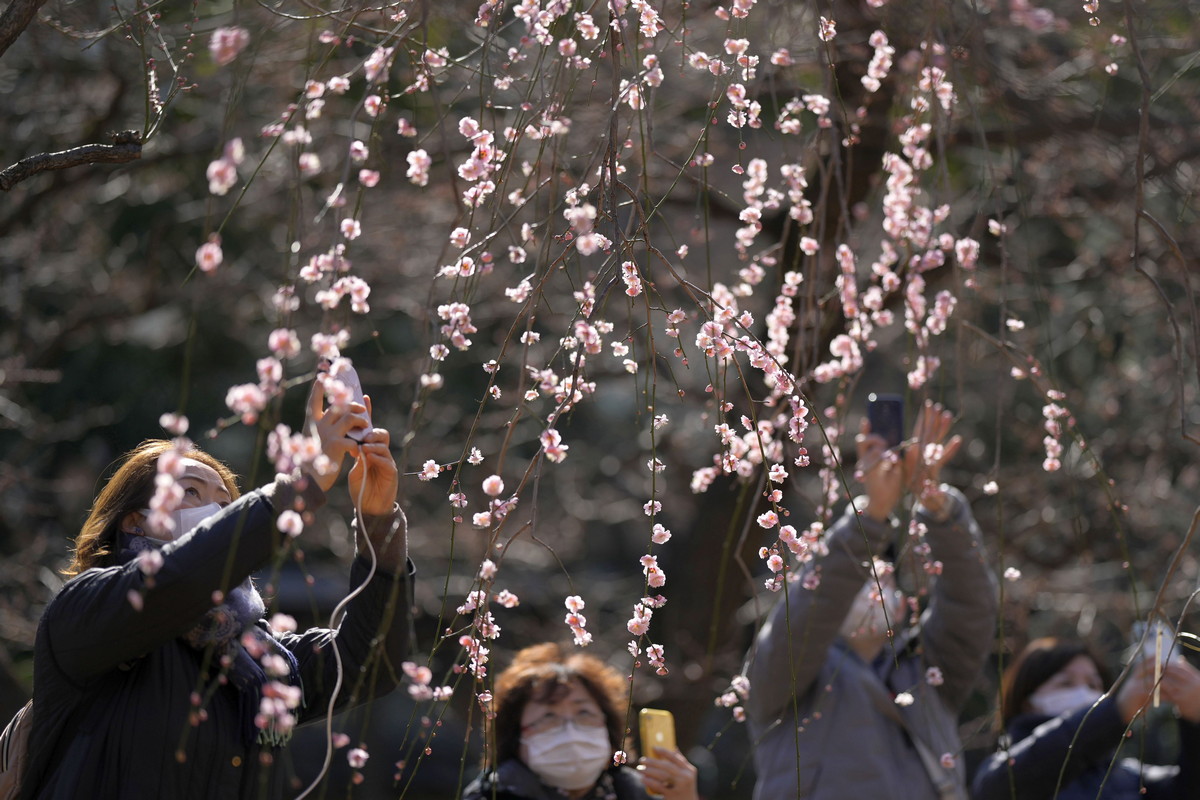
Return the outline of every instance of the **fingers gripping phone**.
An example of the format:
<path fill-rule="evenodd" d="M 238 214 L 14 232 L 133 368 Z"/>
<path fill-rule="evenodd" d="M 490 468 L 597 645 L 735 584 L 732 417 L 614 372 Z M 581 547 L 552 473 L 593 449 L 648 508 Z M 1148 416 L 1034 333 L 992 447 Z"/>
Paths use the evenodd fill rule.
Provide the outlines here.
<path fill-rule="evenodd" d="M 345 385 L 352 395 L 351 402 L 366 407 L 361 381 L 356 370 L 348 359 L 340 358 L 327 367 L 331 376 Z M 367 426 L 350 430 L 346 435 L 353 440 L 361 442 L 371 428 L 369 413 L 365 412 L 361 415 L 366 419 Z"/>
<path fill-rule="evenodd" d="M 1175 629 L 1163 618 L 1153 615 L 1148 622 L 1140 620 L 1134 622 L 1131 631 L 1130 661 L 1142 659 L 1154 662 L 1155 687 L 1153 694 L 1153 705 L 1156 709 L 1160 704 L 1160 681 L 1163 670 L 1167 664 L 1177 661 L 1183 657 L 1175 648 Z"/>
<path fill-rule="evenodd" d="M 673 715 L 669 711 L 657 709 L 644 708 L 639 713 L 639 729 L 641 746 L 644 756 L 656 757 L 654 748 L 659 747 L 671 750 L 676 749 L 675 729 Z"/>
<path fill-rule="evenodd" d="M 898 446 L 903 439 L 904 417 L 904 402 L 902 396 L 895 394 L 881 394 L 871 393 L 868 397 L 867 415 L 871 433 L 881 436 L 886 442 L 889 449 Z"/>

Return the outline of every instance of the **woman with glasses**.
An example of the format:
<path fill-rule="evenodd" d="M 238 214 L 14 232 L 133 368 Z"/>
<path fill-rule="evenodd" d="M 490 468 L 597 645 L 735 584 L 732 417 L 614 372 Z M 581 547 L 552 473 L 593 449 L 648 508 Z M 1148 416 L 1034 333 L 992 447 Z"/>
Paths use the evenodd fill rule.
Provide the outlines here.
<path fill-rule="evenodd" d="M 574 800 L 598 798 L 621 800 L 642 800 L 652 794 L 671 800 L 697 800 L 695 767 L 677 750 L 658 749 L 642 758 L 637 770 L 614 764 L 614 753 L 623 747 L 627 703 L 626 678 L 594 656 L 562 650 L 557 644 L 545 643 L 519 651 L 511 665 L 497 677 L 494 692 L 495 716 L 487 744 L 490 765 L 465 791 L 463 800 L 561 800 L 564 796 Z"/>

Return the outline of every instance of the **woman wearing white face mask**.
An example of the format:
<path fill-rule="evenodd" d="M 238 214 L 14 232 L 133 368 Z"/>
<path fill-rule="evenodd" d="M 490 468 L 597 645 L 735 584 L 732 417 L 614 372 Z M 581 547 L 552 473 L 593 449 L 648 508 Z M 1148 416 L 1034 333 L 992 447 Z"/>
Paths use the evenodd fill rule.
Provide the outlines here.
<path fill-rule="evenodd" d="M 1117 749 L 1130 723 L 1152 700 L 1155 681 L 1153 658 L 1134 663 L 1116 691 L 1105 694 L 1109 681 L 1101 665 L 1081 643 L 1045 638 L 1032 641 L 1006 670 L 1002 682 L 1002 720 L 1011 743 L 982 764 L 972 785 L 975 800 L 1049 800 L 1054 797 L 1063 800 L 1138 800 L 1182 800 L 1200 797 L 1200 673 L 1178 653 L 1162 666 L 1161 701 L 1175 706 L 1178 714 L 1181 749 L 1176 765 L 1152 766 L 1130 758 L 1117 758 Z"/>
<path fill-rule="evenodd" d="M 643 758 L 639 770 L 615 766 L 612 758 L 623 742 L 626 679 L 592 655 L 564 653 L 557 645 L 547 642 L 518 652 L 511 666 L 497 677 L 494 694 L 494 743 L 494 763 L 465 790 L 463 800 L 548 800 L 604 798 L 608 800 L 645 800 L 649 793 L 671 800 L 696 800 L 696 769 L 676 750 L 657 749 L 656 754 Z"/>
<path fill-rule="evenodd" d="M 283 796 L 287 768 L 271 769 L 296 724 L 320 717 L 327 708 L 339 668 L 347 684 L 337 697 L 340 707 L 353 695 L 370 699 L 394 689 L 391 669 L 366 670 L 378 657 L 398 665 L 406 655 L 410 632 L 406 519 L 396 504 L 398 474 L 385 428 L 370 428 L 366 406 L 325 410 L 322 392 L 313 392 L 309 430 L 316 430 L 326 461 L 317 469 L 278 475 L 271 483 L 242 495 L 231 470 L 187 441 L 146 441 L 127 455 L 99 494 L 78 537 L 68 581 L 43 614 L 35 645 L 33 714 L 21 798 L 275 798 Z M 264 621 L 264 603 L 248 576 L 284 550 L 301 523 L 312 526 L 346 459 L 352 462 L 348 484 L 364 527 L 354 524 L 360 554 L 370 540 L 378 567 L 369 583 L 370 561 L 360 556 L 350 568 L 350 586 L 361 586 L 338 630 L 275 631 Z M 155 497 L 159 482 L 172 483 L 177 506 L 169 510 Z M 346 436 L 361 429 L 361 444 Z M 372 676 L 355 690 L 360 673 Z"/>

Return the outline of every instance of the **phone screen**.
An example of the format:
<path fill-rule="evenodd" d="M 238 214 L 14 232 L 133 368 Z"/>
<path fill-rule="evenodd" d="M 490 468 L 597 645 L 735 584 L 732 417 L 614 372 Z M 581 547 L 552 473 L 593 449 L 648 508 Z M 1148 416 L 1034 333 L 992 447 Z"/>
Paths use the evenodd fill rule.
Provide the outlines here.
<path fill-rule="evenodd" d="M 896 394 L 881 394 L 871 393 L 868 398 L 867 414 L 871 432 L 884 438 L 889 448 L 898 446 L 903 439 L 904 413 L 904 405 L 903 398 Z"/>
<path fill-rule="evenodd" d="M 352 402 L 365 406 L 364 395 L 360 379 L 357 372 L 347 359 L 340 359 L 337 372 L 333 377 L 345 385 L 352 392 Z M 346 435 L 350 438 L 361 442 L 370 429 L 371 424 L 369 415 L 365 415 L 367 420 L 366 427 L 352 429 Z"/>

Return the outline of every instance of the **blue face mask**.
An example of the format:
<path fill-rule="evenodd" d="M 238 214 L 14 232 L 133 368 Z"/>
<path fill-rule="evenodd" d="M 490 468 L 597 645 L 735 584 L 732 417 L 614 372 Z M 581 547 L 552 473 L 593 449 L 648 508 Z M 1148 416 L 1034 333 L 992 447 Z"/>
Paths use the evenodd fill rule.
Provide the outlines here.
<path fill-rule="evenodd" d="M 169 514 L 174 526 L 172 531 L 155 532 L 150 536 L 166 541 L 174 541 L 196 528 L 201 522 L 215 515 L 223 509 L 219 504 L 214 502 L 202 506 L 176 509 Z M 142 509 L 141 513 L 149 519 L 152 512 L 148 509 Z"/>

